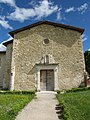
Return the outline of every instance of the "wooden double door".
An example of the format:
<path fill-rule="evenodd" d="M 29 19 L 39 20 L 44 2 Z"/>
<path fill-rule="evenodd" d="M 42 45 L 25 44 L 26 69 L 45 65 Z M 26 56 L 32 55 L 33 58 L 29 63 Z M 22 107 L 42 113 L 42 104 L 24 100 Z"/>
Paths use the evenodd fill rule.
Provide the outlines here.
<path fill-rule="evenodd" d="M 54 70 L 50 69 L 48 70 L 40 70 L 40 87 L 42 91 L 53 91 L 54 89 Z"/>

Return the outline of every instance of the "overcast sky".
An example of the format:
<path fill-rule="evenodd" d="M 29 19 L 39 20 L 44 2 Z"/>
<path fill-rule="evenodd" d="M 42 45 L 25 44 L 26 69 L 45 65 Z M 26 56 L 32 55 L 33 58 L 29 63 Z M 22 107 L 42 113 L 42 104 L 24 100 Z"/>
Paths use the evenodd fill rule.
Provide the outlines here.
<path fill-rule="evenodd" d="M 0 43 L 9 39 L 11 39 L 11 38 L 8 33 L 9 32 L 11 31 L 22 27 L 36 22 L 39 21 L 43 20 L 47 20 L 60 23 L 66 24 L 82 28 L 86 29 L 85 30 L 84 34 L 82 35 L 83 39 L 82 38 L 83 46 L 84 51 L 90 48 L 90 0 L 0 0 Z"/>

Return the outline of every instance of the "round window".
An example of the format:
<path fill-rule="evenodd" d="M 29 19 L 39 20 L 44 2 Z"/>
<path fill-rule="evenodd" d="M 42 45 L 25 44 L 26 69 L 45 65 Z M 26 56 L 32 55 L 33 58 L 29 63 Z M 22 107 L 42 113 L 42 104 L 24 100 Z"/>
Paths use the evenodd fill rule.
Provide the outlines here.
<path fill-rule="evenodd" d="M 46 44 L 50 43 L 49 42 L 49 39 L 44 39 L 43 43 Z"/>

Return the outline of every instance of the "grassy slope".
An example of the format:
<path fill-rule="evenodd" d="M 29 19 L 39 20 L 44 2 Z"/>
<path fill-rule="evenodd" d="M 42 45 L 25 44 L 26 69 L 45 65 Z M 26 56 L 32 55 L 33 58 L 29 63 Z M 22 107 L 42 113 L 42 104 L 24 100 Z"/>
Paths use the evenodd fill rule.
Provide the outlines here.
<path fill-rule="evenodd" d="M 60 103 L 63 102 L 64 105 L 68 113 L 69 111 L 70 115 L 70 120 L 90 120 L 90 90 L 86 91 L 78 92 L 73 93 L 75 92 L 71 93 L 63 94 L 58 94 L 57 97 Z"/>
<path fill-rule="evenodd" d="M 35 94 L 30 95 L 28 94 L 24 95 L 12 94 L 7 94 L 3 95 L 5 94 L 0 94 L 0 120 L 15 120 L 15 116 L 17 115 L 18 111 L 20 111 L 27 103 L 33 99 L 34 95 Z"/>

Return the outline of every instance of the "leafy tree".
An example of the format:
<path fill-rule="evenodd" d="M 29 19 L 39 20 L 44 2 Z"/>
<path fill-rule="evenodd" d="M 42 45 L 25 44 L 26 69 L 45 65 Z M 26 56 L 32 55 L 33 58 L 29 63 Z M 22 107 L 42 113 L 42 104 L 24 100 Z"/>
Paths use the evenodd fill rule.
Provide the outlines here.
<path fill-rule="evenodd" d="M 88 73 L 90 77 L 90 50 L 86 50 L 88 51 L 85 51 L 84 56 L 85 60 L 86 70 Z"/>

